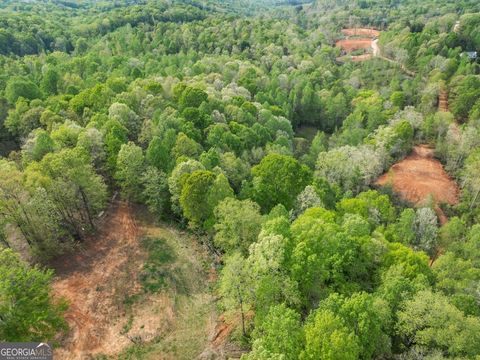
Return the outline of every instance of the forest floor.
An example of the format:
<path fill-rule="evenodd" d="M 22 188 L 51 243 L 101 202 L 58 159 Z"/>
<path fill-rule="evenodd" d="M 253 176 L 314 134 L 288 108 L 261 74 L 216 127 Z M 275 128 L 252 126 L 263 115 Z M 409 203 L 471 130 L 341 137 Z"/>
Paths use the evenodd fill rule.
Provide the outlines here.
<path fill-rule="evenodd" d="M 392 186 L 393 190 L 400 195 L 402 199 L 418 206 L 422 206 L 431 199 L 436 204 L 436 210 L 440 223 L 443 224 L 448 220 L 438 204 L 445 203 L 453 205 L 458 203 L 459 199 L 459 189 L 457 183 L 447 174 L 439 160 L 434 158 L 434 150 L 426 145 L 415 146 L 411 154 L 391 167 L 388 172 L 382 175 L 375 183 L 382 186 L 387 185 Z"/>
<path fill-rule="evenodd" d="M 216 278 L 212 263 L 206 251 L 194 237 L 168 225 L 155 223 L 143 208 L 134 207 L 122 201 L 114 201 L 100 222 L 98 233 L 87 240 L 83 246 L 73 254 L 67 254 L 55 261 L 56 278 L 53 285 L 55 297 L 65 297 L 70 304 L 65 317 L 71 330 L 60 340 L 60 347 L 55 350 L 55 357 L 65 360 L 88 359 L 193 359 L 202 354 L 216 354 L 216 359 L 226 358 L 229 349 L 236 351 L 235 347 L 228 343 L 229 332 L 219 341 L 219 332 L 224 332 L 226 326 L 218 315 L 213 290 Z"/>

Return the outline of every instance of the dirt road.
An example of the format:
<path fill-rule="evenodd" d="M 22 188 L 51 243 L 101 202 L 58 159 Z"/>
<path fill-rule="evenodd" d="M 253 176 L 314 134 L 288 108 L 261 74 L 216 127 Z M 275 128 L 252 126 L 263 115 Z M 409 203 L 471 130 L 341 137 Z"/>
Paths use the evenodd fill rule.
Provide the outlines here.
<path fill-rule="evenodd" d="M 441 89 L 439 95 L 439 97 L 438 110 L 442 112 L 447 112 L 449 111 L 448 98 L 448 94 L 446 90 L 445 89 Z"/>
<path fill-rule="evenodd" d="M 408 69 L 402 64 L 395 60 L 382 55 L 381 50 L 378 44 L 378 38 L 380 35 L 380 31 L 366 28 L 353 28 L 351 29 L 342 29 L 341 32 L 348 38 L 336 41 L 336 47 L 340 48 L 348 54 L 349 53 L 355 50 L 362 49 L 371 50 L 371 53 L 361 55 L 345 56 L 337 58 L 337 61 L 342 62 L 348 59 L 354 62 L 357 62 L 369 60 L 375 57 L 385 60 L 400 67 L 403 72 L 412 77 L 416 77 L 416 73 Z M 355 36 L 364 36 L 367 38 L 359 38 Z"/>

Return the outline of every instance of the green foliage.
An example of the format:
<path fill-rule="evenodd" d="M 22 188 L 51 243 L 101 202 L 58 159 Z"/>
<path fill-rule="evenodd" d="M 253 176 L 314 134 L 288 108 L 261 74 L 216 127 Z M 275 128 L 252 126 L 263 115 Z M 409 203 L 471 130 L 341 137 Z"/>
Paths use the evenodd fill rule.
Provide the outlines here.
<path fill-rule="evenodd" d="M 201 145 L 194 140 L 190 138 L 185 134 L 181 132 L 178 135 L 174 146 L 172 150 L 173 156 L 177 159 L 184 157 L 189 158 L 198 158 L 202 150 Z"/>
<path fill-rule="evenodd" d="M 271 307 L 263 322 L 256 328 L 253 334 L 253 348 L 251 357 L 255 358 L 257 353 L 268 352 L 269 356 L 281 356 L 286 360 L 296 360 L 303 347 L 304 339 L 304 335 L 299 314 L 293 310 L 288 308 L 283 304 Z"/>
<path fill-rule="evenodd" d="M 253 280 L 245 259 L 238 253 L 236 253 L 225 259 L 225 266 L 222 270 L 221 274 L 221 278 L 219 291 L 222 296 L 222 302 L 227 310 L 234 310 L 240 312 L 241 318 L 243 335 L 246 335 L 246 322 L 245 315 L 251 306 L 253 298 L 251 287 Z"/>
<path fill-rule="evenodd" d="M 227 253 L 237 250 L 247 251 L 250 245 L 256 241 L 261 228 L 263 219 L 260 213 L 260 207 L 255 203 L 250 200 L 244 200 L 242 201 L 229 197 L 219 203 L 214 211 L 216 222 L 214 227 L 216 232 L 214 239 L 214 244 Z"/>
<path fill-rule="evenodd" d="M 146 159 L 149 165 L 153 166 L 160 170 L 167 171 L 171 170 L 172 160 L 170 154 L 170 148 L 174 145 L 169 143 L 167 138 L 162 140 L 159 136 L 154 136 L 150 142 L 146 151 Z"/>
<path fill-rule="evenodd" d="M 14 77 L 9 80 L 5 89 L 5 95 L 7 99 L 11 104 L 15 104 L 20 97 L 24 98 L 28 100 L 34 100 L 32 99 L 43 98 L 39 88 L 35 83 L 28 79 L 19 77 Z"/>
<path fill-rule="evenodd" d="M 172 283 L 172 277 L 173 275 L 172 270 L 169 266 L 175 261 L 175 254 L 171 248 L 170 248 L 165 239 L 159 238 L 144 238 L 141 245 L 144 247 L 148 254 L 147 260 L 145 262 L 139 275 L 144 291 L 149 292 L 158 292 Z"/>
<path fill-rule="evenodd" d="M 204 170 L 198 170 L 191 173 L 186 179 L 182 187 L 180 198 L 180 204 L 182 208 L 184 216 L 190 221 L 191 226 L 195 228 L 200 227 L 208 230 L 212 224 L 214 209 L 221 200 L 233 196 L 233 192 L 225 178 L 222 174 L 216 176 L 212 172 Z"/>
<path fill-rule="evenodd" d="M 94 111 L 102 111 L 106 110 L 107 105 L 113 95 L 113 91 L 104 85 L 103 84 L 99 84 L 94 87 L 89 89 L 84 90 L 70 100 L 70 105 L 73 111 L 74 111 L 79 115 L 83 115 L 84 111 L 86 108 L 90 109 Z"/>
<path fill-rule="evenodd" d="M 466 260 L 456 257 L 452 252 L 448 252 L 438 258 L 433 265 L 433 269 L 436 280 L 436 288 L 440 290 L 450 298 L 450 302 L 466 314 L 480 316 L 480 309 L 478 306 L 479 296 L 477 292 L 477 286 L 480 280 L 480 269 L 473 264 L 471 260 L 467 259 Z"/>
<path fill-rule="evenodd" d="M 330 311 L 341 319 L 347 328 L 353 330 L 355 342 L 358 343 L 359 357 L 364 358 L 373 358 L 378 356 L 387 355 L 390 351 L 389 339 L 385 332 L 385 326 L 389 320 L 389 312 L 384 302 L 367 293 L 356 293 L 348 298 L 342 297 L 337 294 L 332 294 L 320 304 L 319 311 Z"/>
<path fill-rule="evenodd" d="M 39 128 L 34 134 L 30 133 L 35 136 L 29 141 L 26 142 L 23 149 L 25 157 L 27 161 L 39 161 L 48 153 L 52 152 L 55 148 L 55 142 L 47 132 Z"/>
<path fill-rule="evenodd" d="M 1 1 L 0 8 L 0 245 L 15 248 L 41 263 L 70 250 L 94 231 L 99 222 L 94 218 L 106 205 L 107 187 L 113 192 L 120 188 L 121 198 L 145 204 L 156 217 L 182 224 L 201 234 L 206 245 L 214 244 L 224 254 L 218 288 L 223 308 L 236 320 L 239 314 L 246 346 L 252 346 L 248 359 L 473 358 L 479 354 L 475 345 L 479 315 L 480 228 L 479 221 L 480 157 L 479 63 L 466 55 L 479 48 L 479 1 Z M 435 154 L 460 186 L 460 204 L 432 204 L 432 208 L 413 209 L 371 188 L 380 174 L 409 153 L 414 143 L 435 146 Z M 171 251 L 159 238 L 144 243 L 150 254 L 141 275 L 147 291 L 182 290 L 180 272 L 168 257 Z M 364 27 L 382 30 L 378 40 L 381 56 L 367 61 L 339 62 L 340 50 L 333 44 L 344 36 L 339 30 L 346 27 Z M 450 221 L 439 228 L 433 205 L 440 205 Z M 119 357 L 144 356 L 141 344 Z M 14 319 L 18 324 L 30 324 L 30 312 Z M 450 112 L 437 111 L 446 94 Z"/>
<path fill-rule="evenodd" d="M 292 208 L 296 197 L 310 181 L 310 172 L 307 167 L 300 165 L 294 158 L 284 155 L 272 154 L 266 156 L 258 165 L 252 168 L 253 180 L 253 194 L 254 198 L 261 206 L 263 210 L 268 211 L 278 204 L 282 204 L 288 209 Z"/>
<path fill-rule="evenodd" d="M 349 227 L 352 222 L 345 222 L 344 227 L 339 226 L 335 221 L 337 216 L 334 212 L 319 208 L 310 208 L 295 220 L 291 228 L 293 240 L 293 248 L 290 265 L 293 279 L 297 281 L 304 303 L 309 307 L 317 301 L 323 298 L 333 291 L 348 293 L 359 290 L 361 286 L 370 283 L 371 272 L 368 266 L 372 263 L 368 240 L 359 233 L 354 235 Z"/>
<path fill-rule="evenodd" d="M 166 174 L 154 167 L 147 167 L 146 171 L 142 174 L 141 183 L 143 188 L 142 197 L 145 203 L 148 207 L 150 211 L 160 217 L 165 214 L 167 208 L 169 203 L 168 183 Z"/>
<path fill-rule="evenodd" d="M 36 267 L 30 267 L 20 260 L 19 256 L 9 249 L 0 249 L 0 311 L 1 315 L 0 328 L 0 337 L 3 341 L 16 342 L 35 341 L 39 342 L 53 340 L 58 332 L 68 330 L 63 315 L 67 307 L 66 301 L 54 302 L 51 293 L 51 282 L 53 275 L 52 270 L 44 271 Z"/>
<path fill-rule="evenodd" d="M 458 81 L 454 89 L 453 98 L 451 102 L 451 108 L 454 115 L 458 118 L 465 121 L 468 117 L 470 110 L 480 97 L 480 79 L 476 76 L 471 75 L 465 77 Z"/>
<path fill-rule="evenodd" d="M 187 86 L 179 98 L 179 103 L 180 107 L 184 109 L 189 107 L 193 107 L 198 108 L 202 103 L 207 100 L 208 96 L 203 90 L 196 88 L 189 87 Z"/>
<path fill-rule="evenodd" d="M 142 175 L 145 165 L 145 158 L 142 149 L 132 142 L 122 145 L 118 154 L 115 177 L 121 187 L 123 195 L 128 199 L 136 201 L 140 200 L 142 191 Z"/>
<path fill-rule="evenodd" d="M 413 279 L 422 274 L 429 280 L 433 281 L 433 275 L 429 265 L 429 258 L 423 252 L 416 252 L 406 246 L 399 243 L 389 243 L 387 251 L 383 257 L 382 264 L 384 269 L 387 269 L 394 265 L 400 265 L 402 268 L 402 274 L 409 279 Z"/>
<path fill-rule="evenodd" d="M 430 350 L 439 349 L 443 350 L 447 355 L 455 357 L 460 356 L 472 357 L 478 355 L 480 351 L 478 338 L 480 333 L 480 323 L 479 319 L 474 317 L 465 315 L 448 301 L 448 299 L 443 295 L 426 290 L 417 293 L 411 300 L 407 300 L 403 305 L 402 310 L 398 313 L 399 320 L 397 327 L 398 334 L 403 337 L 408 345 L 414 344 L 423 346 Z"/>
<path fill-rule="evenodd" d="M 118 153 L 123 145 L 127 142 L 127 136 L 128 132 L 126 128 L 121 125 L 117 120 L 109 120 L 104 126 L 105 136 L 104 134 L 105 140 L 104 139 L 107 156 L 107 165 L 112 173 L 116 170 Z"/>
<path fill-rule="evenodd" d="M 306 344 L 305 349 L 300 355 L 300 359 L 304 360 L 325 359 L 333 360 L 340 359 L 348 360 L 358 359 L 360 355 L 360 346 L 354 333 L 348 329 L 340 317 L 328 310 L 321 310 L 319 309 L 311 315 L 305 327 Z"/>
<path fill-rule="evenodd" d="M 374 190 L 369 190 L 361 193 L 355 198 L 341 200 L 337 205 L 338 211 L 342 214 L 348 213 L 357 214 L 361 216 L 370 223 L 373 228 L 381 224 L 385 224 L 395 221 L 395 209 L 391 203 L 387 195 L 382 195 Z"/>

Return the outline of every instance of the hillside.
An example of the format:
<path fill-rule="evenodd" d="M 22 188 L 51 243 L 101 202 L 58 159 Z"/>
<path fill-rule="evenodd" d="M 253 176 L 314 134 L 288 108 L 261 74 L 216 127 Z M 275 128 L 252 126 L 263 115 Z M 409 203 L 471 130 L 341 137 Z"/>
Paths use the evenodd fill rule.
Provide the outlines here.
<path fill-rule="evenodd" d="M 5 1 L 0 4 L 0 317 L 0 342 L 49 342 L 57 359 L 240 359 L 244 360 L 375 359 L 477 359 L 480 355 L 480 74 L 480 5 L 478 1 L 412 0 L 299 1 L 139 0 L 93 1 L 52 0 L 48 1 Z"/>

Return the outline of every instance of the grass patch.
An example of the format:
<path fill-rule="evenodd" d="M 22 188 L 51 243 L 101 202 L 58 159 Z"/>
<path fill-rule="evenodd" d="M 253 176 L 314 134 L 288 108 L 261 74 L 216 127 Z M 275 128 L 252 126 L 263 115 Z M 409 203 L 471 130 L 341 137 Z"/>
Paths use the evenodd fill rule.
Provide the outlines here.
<path fill-rule="evenodd" d="M 176 255 L 173 249 L 169 245 L 166 239 L 162 238 L 144 238 L 142 241 L 142 245 L 148 253 L 148 255 L 140 275 L 140 280 L 145 291 L 155 293 L 169 286 L 169 283 L 172 278 L 172 265 L 176 260 Z"/>
<path fill-rule="evenodd" d="M 167 289 L 173 289 L 179 293 L 186 293 L 188 289 L 188 285 L 182 270 L 182 261 L 179 261 L 177 251 L 168 240 L 162 237 L 147 237 L 142 240 L 142 245 L 147 253 L 147 258 L 144 264 L 141 272 L 139 276 L 143 288 L 146 293 L 155 293 Z"/>
<path fill-rule="evenodd" d="M 123 329 L 122 327 L 121 335 L 125 335 L 126 334 L 131 330 L 133 323 L 133 316 L 130 314 L 128 321 L 124 324 Z"/>

